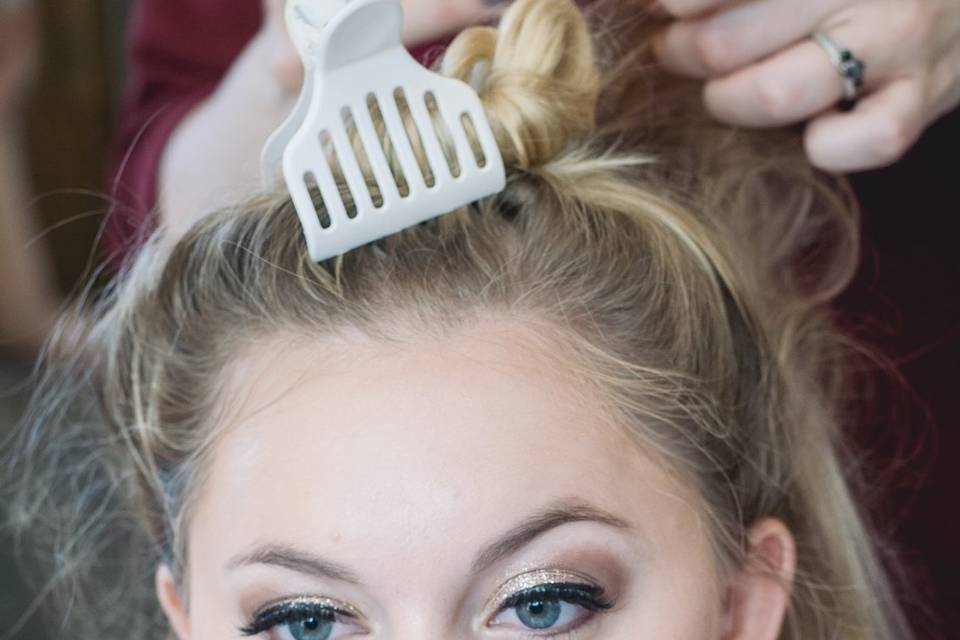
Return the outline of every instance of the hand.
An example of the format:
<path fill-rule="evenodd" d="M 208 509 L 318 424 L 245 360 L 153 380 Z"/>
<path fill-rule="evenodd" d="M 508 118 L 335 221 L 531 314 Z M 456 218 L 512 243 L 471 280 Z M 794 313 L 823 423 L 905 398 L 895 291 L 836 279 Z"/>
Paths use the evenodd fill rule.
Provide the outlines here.
<path fill-rule="evenodd" d="M 507 4 L 506 0 L 487 2 L 483 0 L 403 0 L 405 21 L 403 39 L 407 44 L 418 44 L 431 41 L 447 34 L 492 18 L 502 11 L 502 5 Z M 271 62 L 275 75 L 286 92 L 293 94 L 298 92 L 302 81 L 303 70 L 298 56 L 286 33 L 284 16 L 285 0 L 264 0 L 264 36 L 271 41 L 272 58 Z M 320 3 L 325 0 L 313 0 Z"/>
<path fill-rule="evenodd" d="M 7 0 L 0 0 L 0 124 L 9 123 L 18 116 L 36 72 L 38 53 L 36 14 L 27 2 Z"/>
<path fill-rule="evenodd" d="M 716 117 L 731 124 L 752 127 L 780 126 L 809 120 L 805 134 L 806 151 L 813 164 L 828 171 L 845 172 L 874 168 L 897 161 L 912 145 L 928 125 L 960 104 L 960 0 L 659 0 L 677 20 L 658 36 L 655 47 L 664 65 L 677 73 L 706 79 L 705 104 Z M 822 30 L 866 63 L 866 81 L 863 98 L 853 111 L 843 113 L 834 108 L 842 96 L 842 80 L 824 50 L 808 36 Z"/>

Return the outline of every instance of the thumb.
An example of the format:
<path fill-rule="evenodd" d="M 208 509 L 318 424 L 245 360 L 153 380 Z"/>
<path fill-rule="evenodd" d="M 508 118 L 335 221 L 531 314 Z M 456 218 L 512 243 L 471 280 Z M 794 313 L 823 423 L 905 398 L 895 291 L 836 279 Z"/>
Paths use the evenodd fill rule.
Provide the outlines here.
<path fill-rule="evenodd" d="M 511 0 L 402 0 L 405 18 L 403 38 L 406 44 L 413 45 L 425 43 L 497 17 Z"/>

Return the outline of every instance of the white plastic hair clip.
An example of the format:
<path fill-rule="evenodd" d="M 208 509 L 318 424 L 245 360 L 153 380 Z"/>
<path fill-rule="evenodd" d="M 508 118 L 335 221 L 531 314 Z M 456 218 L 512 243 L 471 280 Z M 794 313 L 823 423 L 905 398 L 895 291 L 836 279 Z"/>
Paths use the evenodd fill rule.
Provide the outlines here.
<path fill-rule="evenodd" d="M 504 190 L 506 180 L 503 159 L 477 93 L 466 83 L 431 72 L 414 60 L 401 43 L 402 11 L 399 0 L 288 0 L 286 15 L 288 29 L 305 66 L 305 85 L 292 115 L 269 139 L 263 151 L 263 176 L 270 185 L 276 180 L 279 165 L 301 222 L 311 259 L 320 262 Z M 323 206 L 315 207 L 313 196 L 319 191 Z M 382 123 L 386 133 L 378 133 L 375 123 Z M 350 198 L 342 198 L 342 187 L 349 189 Z"/>

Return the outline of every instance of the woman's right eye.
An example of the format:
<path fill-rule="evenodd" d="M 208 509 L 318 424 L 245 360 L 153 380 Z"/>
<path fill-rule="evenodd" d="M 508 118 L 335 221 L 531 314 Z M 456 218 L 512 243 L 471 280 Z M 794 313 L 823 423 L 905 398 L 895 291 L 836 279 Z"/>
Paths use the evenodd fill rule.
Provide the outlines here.
<path fill-rule="evenodd" d="M 276 640 L 332 640 L 332 635 L 337 621 L 317 616 L 311 616 L 299 621 L 285 624 L 274 628 L 271 635 L 276 637 Z"/>
<path fill-rule="evenodd" d="M 251 624 L 240 630 L 244 636 L 257 636 L 262 635 L 270 640 L 338 640 L 353 636 L 364 631 L 353 614 L 333 608 L 327 604 L 321 604 L 307 600 L 297 600 L 275 605 L 259 613 Z"/>

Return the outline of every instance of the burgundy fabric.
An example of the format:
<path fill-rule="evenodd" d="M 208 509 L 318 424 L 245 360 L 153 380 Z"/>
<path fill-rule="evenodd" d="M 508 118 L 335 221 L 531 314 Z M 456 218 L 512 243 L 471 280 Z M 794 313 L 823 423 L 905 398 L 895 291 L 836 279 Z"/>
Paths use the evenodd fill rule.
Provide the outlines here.
<path fill-rule="evenodd" d="M 838 304 L 839 311 L 863 339 L 900 364 L 904 378 L 914 395 L 906 398 L 898 385 L 879 380 L 877 394 L 864 400 L 871 412 L 852 436 L 874 470 L 890 470 L 884 478 L 893 489 L 875 498 L 872 507 L 904 550 L 908 567 L 915 575 L 912 588 L 904 595 L 912 620 L 923 638 L 960 638 L 960 515 L 956 494 L 960 484 L 960 388 L 960 265 L 956 248 L 960 232 L 960 193 L 956 186 L 956 143 L 960 138 L 959 111 L 929 131 L 911 154 L 895 167 L 854 177 L 864 207 L 866 260 L 854 285 Z M 113 171 L 115 206 L 107 225 L 106 248 L 113 257 L 126 255 L 152 228 L 158 164 L 167 140 L 186 114 L 216 88 L 229 66 L 256 31 L 262 18 L 260 0 L 139 0 L 131 24 L 131 78 L 123 103 Z M 432 57 L 435 45 L 414 52 L 419 57 Z"/>
<path fill-rule="evenodd" d="M 136 3 L 129 28 L 130 74 L 121 107 L 121 116 L 112 167 L 114 204 L 106 226 L 104 247 L 113 261 L 130 252 L 153 226 L 152 213 L 157 197 L 157 178 L 160 159 L 168 139 L 185 116 L 215 89 L 229 67 L 258 29 L 262 19 L 260 0 L 143 0 Z"/>
<path fill-rule="evenodd" d="M 263 18 L 261 0 L 139 0 L 135 5 L 129 28 L 130 74 L 121 106 L 119 132 L 116 138 L 110 168 L 113 203 L 105 228 L 104 249 L 111 263 L 117 264 L 137 246 L 153 229 L 159 164 L 166 145 L 173 132 L 194 107 L 214 91 L 235 59 L 258 30 Z M 413 55 L 425 63 L 431 61 L 450 40 L 442 40 L 412 49 Z"/>

